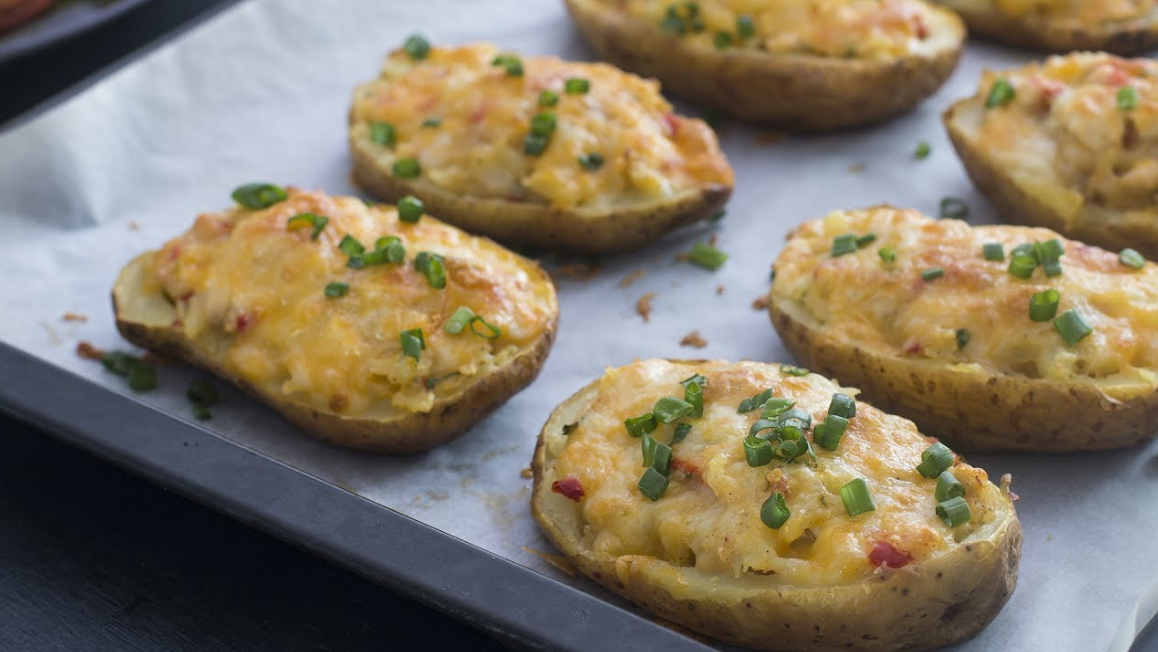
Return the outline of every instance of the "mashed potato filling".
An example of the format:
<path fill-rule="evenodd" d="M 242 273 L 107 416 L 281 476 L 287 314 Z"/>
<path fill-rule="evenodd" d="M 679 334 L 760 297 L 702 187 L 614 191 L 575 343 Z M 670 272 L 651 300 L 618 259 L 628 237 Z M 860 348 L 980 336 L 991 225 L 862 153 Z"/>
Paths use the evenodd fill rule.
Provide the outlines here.
<path fill-rule="evenodd" d="M 428 412 L 438 397 L 450 395 L 504 362 L 541 335 L 553 319 L 554 293 L 527 273 L 528 262 L 489 241 L 475 238 L 426 216 L 415 224 L 401 223 L 393 206 L 368 207 L 360 200 L 289 189 L 289 198 L 262 210 L 235 209 L 200 215 L 191 230 L 167 243 L 151 257 L 151 271 L 160 288 L 175 305 L 177 320 L 173 326 L 222 357 L 226 368 L 244 382 L 271 389 L 322 410 L 355 416 L 383 403 L 403 411 Z M 349 268 L 350 255 L 338 247 L 347 234 L 358 240 L 369 252 L 381 236 L 399 236 L 407 253 L 402 263 Z M 467 330 L 454 336 L 444 331 L 444 325 L 458 307 L 466 307 L 502 331 L 495 340 Z M 446 287 L 437 290 L 413 264 L 417 252 L 439 253 L 445 260 Z M 307 213 L 329 218 L 315 241 L 311 228 L 287 229 L 290 217 Z M 401 333 L 421 328 L 426 344 L 417 359 L 402 353 Z M 347 288 L 342 296 L 327 296 L 330 283 L 344 283 Z"/>
<path fill-rule="evenodd" d="M 1069 18 L 1086 25 L 1129 20 L 1142 17 L 1154 10 L 1158 3 L 1154 0 L 993 0 L 993 4 L 1002 13 L 1012 18 L 1017 18 L 1038 16 L 1052 18 Z"/>

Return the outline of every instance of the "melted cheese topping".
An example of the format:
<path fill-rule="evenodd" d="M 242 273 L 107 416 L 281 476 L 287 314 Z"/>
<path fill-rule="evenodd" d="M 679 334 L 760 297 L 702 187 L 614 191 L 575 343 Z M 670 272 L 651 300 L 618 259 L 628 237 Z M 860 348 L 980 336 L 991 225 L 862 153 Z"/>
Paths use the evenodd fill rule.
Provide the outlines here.
<path fill-rule="evenodd" d="M 557 311 L 553 285 L 528 273 L 534 269 L 530 262 L 488 241 L 472 237 L 425 215 L 417 224 L 400 223 L 395 208 L 383 205 L 370 208 L 358 199 L 290 189 L 290 198 L 261 211 L 238 209 L 200 215 L 190 231 L 164 245 L 151 259 L 152 272 L 161 289 L 175 304 L 178 320 L 173 326 L 217 353 L 227 369 L 246 382 L 271 389 L 320 409 L 354 416 L 385 404 L 402 411 L 428 412 L 439 397 L 452 395 L 502 364 L 539 337 L 553 324 Z M 379 236 L 400 236 L 407 250 L 404 263 L 350 269 L 338 243 L 348 233 L 372 250 Z M 453 336 L 442 330 L 447 319 L 461 305 L 502 329 L 501 337 L 491 341 L 467 331 Z M 434 289 L 412 263 L 420 250 L 444 255 L 447 280 L 445 290 Z M 288 218 L 308 211 L 330 219 L 316 241 L 310 239 L 310 228 L 287 230 Z M 426 347 L 417 361 L 401 353 L 400 333 L 415 328 L 423 329 Z M 346 282 L 350 288 L 344 297 L 328 298 L 323 292 L 329 282 Z"/>
<path fill-rule="evenodd" d="M 760 410 L 737 415 L 739 402 L 768 388 L 797 401 L 796 407 L 811 413 L 814 425 L 824 420 L 833 393 L 856 394 L 820 376 L 793 377 L 780 373 L 778 366 L 751 362 L 684 364 L 651 359 L 608 371 L 598 384 L 598 394 L 556 454 L 555 477 L 577 477 L 585 494 L 580 504 L 586 522 L 584 547 L 601 556 L 646 555 L 711 573 L 772 575 L 794 585 L 839 584 L 859 579 L 875 571 L 868 555 L 877 544 L 884 542 L 919 562 L 948 551 L 982 524 L 994 523 L 997 492 L 984 471 L 959 462 L 952 472 L 966 487 L 972 520 L 951 530 L 935 516 L 934 480 L 923 478 L 915 469 L 930 442 L 909 422 L 860 403 L 836 453 L 816 447 L 816 465 L 805 462 L 752 467 L 746 463 L 742 441 Z M 655 503 L 636 488 L 643 470 L 640 440 L 628 436 L 622 421 L 648 412 L 662 396 L 683 396 L 680 381 L 696 373 L 706 376 L 704 417 L 683 419 L 693 426 L 687 439 L 673 445 L 673 467 L 667 492 Z M 855 478 L 865 478 L 877 510 L 849 518 L 840 497 L 840 487 Z M 792 516 L 776 531 L 763 524 L 759 515 L 762 504 L 776 490 L 783 493 Z M 661 442 L 669 442 L 675 425 L 661 425 L 653 435 Z"/>
<path fill-rule="evenodd" d="M 1148 15 L 1158 4 L 1158 0 L 993 0 L 993 3 L 1000 12 L 1012 18 L 1041 17 L 1070 19 L 1086 25 L 1097 25 L 1108 22 L 1126 21 Z"/>
<path fill-rule="evenodd" d="M 808 54 L 828 57 L 893 58 L 916 51 L 929 36 L 930 7 L 920 0 L 699 0 L 696 27 L 690 27 L 683 37 L 713 49 L 715 34 L 722 33 L 732 34 L 732 47 L 755 48 L 773 54 Z M 669 0 L 627 0 L 624 7 L 633 15 L 660 26 L 672 8 L 681 15 L 685 14 L 688 3 Z M 741 16 L 752 18 L 756 31 L 755 38 L 743 39 L 737 34 L 737 19 Z"/>
<path fill-rule="evenodd" d="M 397 130 L 393 156 L 418 158 L 423 179 L 451 192 L 495 199 L 543 202 L 566 209 L 593 209 L 671 197 L 707 186 L 733 185 L 733 175 L 711 129 L 702 121 L 678 116 L 660 94 L 658 82 L 630 75 L 608 65 L 568 62 L 552 57 L 522 57 L 524 76 L 514 78 L 492 63 L 499 51 L 493 45 L 479 44 L 450 49 L 433 48 L 426 59 L 415 62 L 401 49 L 388 56 L 380 78 L 357 89 L 352 110 L 354 129 L 367 129 L 370 122 L 388 122 Z M 545 111 L 555 114 L 557 126 L 542 154 L 534 157 L 523 152 L 532 117 Z M 567 94 L 563 87 L 568 78 L 583 78 L 590 82 L 587 94 Z M 560 98 L 554 107 L 541 107 L 537 100 L 544 89 L 556 92 Z M 596 171 L 583 168 L 579 158 L 598 153 L 604 162 Z M 439 127 L 424 127 L 422 122 L 431 118 L 442 119 Z"/>
<path fill-rule="evenodd" d="M 1142 59 L 1128 60 L 1105 54 L 1080 53 L 1055 58 L 1008 73 L 985 72 L 982 79 L 980 97 L 985 98 L 997 79 L 1009 80 L 1017 94 L 1009 105 L 984 111 L 977 140 L 1036 196 L 1058 209 L 1060 214 L 1073 219 L 1084 204 L 1125 212 L 1141 211 L 1152 216 L 1158 211 L 1158 62 Z M 1136 109 L 1119 108 L 1118 92 L 1131 87 L 1138 98 Z"/>
<path fill-rule="evenodd" d="M 1096 382 L 1112 397 L 1127 398 L 1123 393 L 1141 391 L 1158 381 L 1158 268 L 1150 262 L 1140 271 L 1122 265 L 1114 253 L 1066 239 L 1049 230 L 1009 226 L 970 226 L 961 220 L 933 220 L 911 210 L 879 207 L 867 210 L 839 212 L 805 223 L 793 234 L 776 263 L 777 274 L 771 294 L 775 300 L 791 306 L 824 331 L 882 355 L 932 361 L 999 374 L 1015 374 L 1054 381 Z M 1033 322 L 1028 312 L 1031 295 L 1052 287 L 1060 292 L 1059 314 L 1076 308 L 1094 332 L 1070 347 L 1049 322 Z M 1057 237 L 1064 247 L 1063 274 L 1049 279 L 1039 267 L 1028 281 L 1013 276 L 1007 272 L 1012 249 L 1019 244 L 1045 241 Z M 872 246 L 835 258 L 830 255 L 834 237 L 848 233 L 877 235 Z M 985 260 L 981 246 L 992 242 L 1003 243 L 1007 260 L 1000 262 Z M 886 245 L 896 250 L 896 263 L 884 264 L 876 251 Z M 926 283 L 921 271 L 941 266 L 945 276 Z M 965 348 L 958 348 L 956 330 L 965 328 L 971 336 Z"/>

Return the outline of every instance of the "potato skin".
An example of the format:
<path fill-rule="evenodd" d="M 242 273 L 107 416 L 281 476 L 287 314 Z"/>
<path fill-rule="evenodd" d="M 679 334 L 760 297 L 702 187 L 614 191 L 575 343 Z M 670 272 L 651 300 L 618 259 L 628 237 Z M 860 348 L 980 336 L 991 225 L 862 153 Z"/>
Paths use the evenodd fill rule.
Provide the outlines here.
<path fill-rule="evenodd" d="M 648 556 L 603 557 L 582 545 L 584 522 L 576 504 L 551 492 L 550 479 L 555 459 L 548 453 L 547 439 L 579 419 L 598 394 L 597 383 L 589 384 L 555 409 L 540 434 L 533 460 L 532 514 L 548 537 L 584 575 L 656 615 L 727 642 L 758 649 L 806 652 L 928 650 L 973 637 L 997 615 L 1015 588 L 1022 536 L 1020 524 L 1009 505 L 1009 516 L 990 538 L 965 545 L 950 553 L 902 569 L 875 574 L 858 583 L 827 587 L 775 586 L 747 586 L 688 567 L 679 567 Z M 1008 501 L 1007 477 L 1002 479 L 1003 495 Z M 760 577 L 753 584 L 773 579 Z"/>
<path fill-rule="evenodd" d="M 714 51 L 691 47 L 655 26 L 623 14 L 596 0 L 566 0 L 567 7 L 580 33 L 601 57 L 629 71 L 656 77 L 673 94 L 741 121 L 766 124 L 796 132 L 823 132 L 871 124 L 907 112 L 938 89 L 955 69 L 964 45 L 965 30 L 959 19 L 942 8 L 932 7 L 941 15 L 941 21 L 955 31 L 954 45 L 931 56 L 912 55 L 892 61 L 874 61 L 801 55 L 773 56 L 740 50 Z"/>
<path fill-rule="evenodd" d="M 376 198 L 393 203 L 408 195 L 415 195 L 423 201 L 427 211 L 471 233 L 485 235 L 505 243 L 545 249 L 559 249 L 590 254 L 616 253 L 637 249 L 652 243 L 674 228 L 706 218 L 721 210 L 730 197 L 732 190 L 729 186 L 713 185 L 699 191 L 682 194 L 670 201 L 623 208 L 599 214 L 586 214 L 550 206 L 545 203 L 516 202 L 457 195 L 421 179 L 411 180 L 396 177 L 376 159 L 375 152 L 381 149 L 369 139 L 368 128 L 351 128 L 349 141 L 355 181 Z"/>
<path fill-rule="evenodd" d="M 234 384 L 276 410 L 309 435 L 337 446 L 371 452 L 397 454 L 422 452 L 451 441 L 494 410 L 535 379 L 550 350 L 557 327 L 557 317 L 534 343 L 500 368 L 457 394 L 437 401 L 430 412 L 401 414 L 387 419 L 362 418 L 318 410 L 255 386 L 229 372 L 214 353 L 202 347 L 171 326 L 175 313 L 158 289 L 150 293 L 143 290 L 144 269 L 150 252 L 137 257 L 122 270 L 113 289 L 112 298 L 117 328 L 125 339 L 136 345 L 199 367 Z M 539 281 L 549 283 L 546 273 L 534 266 Z"/>
<path fill-rule="evenodd" d="M 1158 15 L 1141 20 L 1099 26 L 1081 25 L 1064 25 L 1046 19 L 1026 20 L 1012 18 L 973 0 L 936 0 L 955 11 L 962 17 L 972 34 L 987 40 L 1033 50 L 1062 53 L 1073 51 L 1103 51 L 1125 56 L 1144 54 L 1158 47 Z"/>

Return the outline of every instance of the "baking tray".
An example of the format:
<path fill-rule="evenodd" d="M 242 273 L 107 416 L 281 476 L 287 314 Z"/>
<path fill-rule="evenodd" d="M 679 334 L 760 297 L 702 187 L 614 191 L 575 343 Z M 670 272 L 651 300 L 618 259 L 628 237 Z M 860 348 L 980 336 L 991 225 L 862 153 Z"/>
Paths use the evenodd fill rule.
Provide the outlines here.
<path fill-rule="evenodd" d="M 95 2 L 91 0 L 74 0 L 60 3 L 32 21 L 10 32 L 0 35 L 0 65 L 75 37 L 104 24 L 151 0 L 102 0 Z"/>

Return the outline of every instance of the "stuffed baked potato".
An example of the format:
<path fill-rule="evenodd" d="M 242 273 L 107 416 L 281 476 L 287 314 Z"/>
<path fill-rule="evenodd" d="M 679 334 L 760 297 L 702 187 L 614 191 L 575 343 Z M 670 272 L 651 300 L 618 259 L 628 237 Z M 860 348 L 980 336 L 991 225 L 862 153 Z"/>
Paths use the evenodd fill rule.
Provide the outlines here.
<path fill-rule="evenodd" d="M 1140 54 L 1158 47 L 1158 3 L 1154 0 L 934 0 L 960 13 L 972 34 L 999 42 L 1033 49 L 1065 53 L 1074 50 L 1100 50 L 1123 55 Z"/>
<path fill-rule="evenodd" d="M 910 422 L 854 400 L 857 391 L 792 366 L 747 362 L 646 360 L 611 370 L 557 407 L 543 429 L 533 459 L 532 514 L 552 541 L 585 575 L 657 615 L 729 642 L 760 649 L 812 652 L 843 650 L 925 650 L 971 637 L 992 621 L 1015 588 L 1022 534 L 1005 477 L 1000 488 L 945 447 L 921 435 Z"/>
<path fill-rule="evenodd" d="M 984 73 L 978 94 L 955 104 L 944 114 L 944 123 L 964 165 L 979 190 L 991 200 L 1005 220 L 1053 229 L 1067 236 L 1113 250 L 1131 247 L 1152 258 L 1158 255 L 1158 63 L 1147 59 L 1128 60 L 1105 54 L 1077 53 L 1010 71 Z"/>
<path fill-rule="evenodd" d="M 464 229 L 514 244 L 596 253 L 630 250 L 646 245 L 674 227 L 716 214 L 730 196 L 734 177 L 711 129 L 702 121 L 678 116 L 659 93 L 659 85 L 603 64 L 566 62 L 553 57 L 520 57 L 483 44 L 444 49 L 425 46 L 413 37 L 404 48 L 389 54 L 379 78 L 357 89 L 350 115 L 349 138 L 356 180 L 376 196 L 392 201 L 409 194 L 419 196 L 433 213 Z"/>
<path fill-rule="evenodd" d="M 1124 447 L 1154 436 L 1158 415 L 1158 265 L 1061 238 L 1046 229 L 1006 226 L 971 227 L 961 220 L 933 220 L 910 210 L 881 207 L 830 214 L 797 227 L 779 256 L 770 297 L 771 318 L 787 349 L 806 365 L 861 388 L 867 401 L 915 421 L 924 433 L 943 437 L 962 450 L 1070 451 Z"/>
<path fill-rule="evenodd" d="M 200 366 L 251 392 L 309 434 L 340 446 L 382 452 L 411 452 L 433 448 L 464 431 L 534 379 L 547 355 L 555 332 L 558 311 L 553 283 L 537 265 L 486 240 L 472 237 L 427 215 L 409 198 L 396 207 L 368 206 L 358 199 L 263 185 L 241 187 L 233 196 L 245 205 L 222 212 L 201 214 L 187 233 L 133 260 L 121 272 L 112 291 L 117 327 L 132 343 Z"/>
<path fill-rule="evenodd" d="M 909 110 L 940 87 L 956 67 L 965 39 L 965 28 L 955 13 L 919 0 L 705 0 L 694 2 L 663 0 L 566 0 L 570 13 L 583 36 L 602 57 L 630 71 L 658 78 L 669 92 L 702 106 L 744 121 L 763 123 L 795 131 L 825 131 L 877 122 Z"/>

